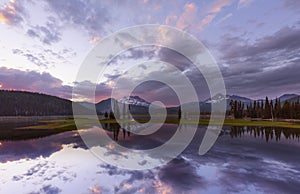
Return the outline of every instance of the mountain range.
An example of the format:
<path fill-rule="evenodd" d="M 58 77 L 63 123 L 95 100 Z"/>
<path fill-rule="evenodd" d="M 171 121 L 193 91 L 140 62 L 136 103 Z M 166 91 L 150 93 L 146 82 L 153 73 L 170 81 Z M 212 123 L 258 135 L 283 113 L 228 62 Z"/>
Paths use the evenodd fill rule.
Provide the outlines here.
<path fill-rule="evenodd" d="M 110 98 L 101 101 L 97 103 L 83 102 L 73 102 L 69 100 L 57 97 L 44 94 L 20 91 L 12 91 L 0 90 L 0 116 L 38 116 L 61 115 L 72 115 L 72 104 L 79 107 L 83 110 L 83 113 L 86 112 L 95 107 L 98 114 L 112 111 L 111 105 L 115 103 L 116 99 Z M 194 102 L 183 104 L 181 106 L 193 108 L 197 103 L 199 104 L 201 112 L 205 112 L 209 113 L 211 109 L 211 105 L 214 103 L 218 103 L 226 100 L 227 110 L 231 109 L 229 104 L 231 100 L 240 101 L 246 105 L 253 103 L 254 100 L 246 97 L 234 95 L 225 95 L 218 94 L 210 98 L 200 102 Z M 130 104 L 130 109 L 132 114 L 148 114 L 148 110 L 151 103 L 145 100 L 138 96 L 129 96 L 118 99 L 119 104 L 120 103 Z M 288 100 L 289 101 L 295 102 L 300 100 L 300 95 L 294 94 L 285 94 L 279 97 L 281 104 Z M 168 107 L 167 110 L 168 114 L 177 114 L 179 106 L 175 107 Z M 260 101 L 265 101 L 263 100 L 257 100 Z"/>

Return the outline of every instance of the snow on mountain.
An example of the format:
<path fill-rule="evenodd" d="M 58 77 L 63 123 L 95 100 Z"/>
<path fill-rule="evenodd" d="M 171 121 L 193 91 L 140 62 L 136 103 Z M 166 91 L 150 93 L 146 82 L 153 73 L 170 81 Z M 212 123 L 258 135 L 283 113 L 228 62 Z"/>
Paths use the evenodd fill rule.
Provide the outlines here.
<path fill-rule="evenodd" d="M 148 107 L 150 106 L 150 103 L 146 101 L 138 96 L 126 96 L 128 97 L 124 97 L 118 100 L 119 103 L 123 103 L 133 105 Z"/>
<path fill-rule="evenodd" d="M 229 98 L 227 95 L 225 96 L 221 94 L 218 94 L 214 96 L 213 97 L 208 99 L 203 102 L 206 103 L 218 103 L 224 100 L 230 99 Z"/>
<path fill-rule="evenodd" d="M 218 103 L 224 100 L 228 101 L 233 100 L 240 101 L 246 103 L 250 102 L 252 100 L 248 98 L 235 95 L 227 95 L 225 96 L 221 94 L 218 94 L 214 96 L 213 97 L 208 99 L 203 102 L 206 103 Z"/>

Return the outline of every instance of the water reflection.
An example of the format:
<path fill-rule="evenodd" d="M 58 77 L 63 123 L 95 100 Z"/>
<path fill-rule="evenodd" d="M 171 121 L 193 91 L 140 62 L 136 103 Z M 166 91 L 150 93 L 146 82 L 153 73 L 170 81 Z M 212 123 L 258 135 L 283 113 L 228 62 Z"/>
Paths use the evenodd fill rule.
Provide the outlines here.
<path fill-rule="evenodd" d="M 20 141 L 1 141 L 0 150 L 0 193 L 13 193 L 17 191 L 21 193 L 155 193 L 260 193 L 299 193 L 300 183 L 300 168 L 299 164 L 300 158 L 300 152 L 299 133 L 297 129 L 284 129 L 260 127 L 225 127 L 213 148 L 205 156 L 199 156 L 197 152 L 206 128 L 200 126 L 193 140 L 187 149 L 179 156 L 167 164 L 150 170 L 134 171 L 120 169 L 95 158 L 86 148 L 76 131 L 62 133 L 43 138 Z M 146 147 L 151 147 L 169 138 L 173 131 L 177 129 L 177 125 L 164 125 L 160 131 L 148 137 L 125 132 L 119 126 L 107 124 L 105 128 L 112 138 L 117 137 L 118 143 L 129 146 L 146 144 Z M 183 134 L 185 129 L 180 129 Z M 292 144 L 286 142 L 294 142 Z"/>
<path fill-rule="evenodd" d="M 129 130 L 126 130 L 122 128 L 121 127 L 118 123 L 102 123 L 102 128 L 108 131 L 113 133 L 113 140 L 118 141 L 119 139 L 119 135 L 121 130 L 122 131 L 123 139 L 126 139 L 126 135 L 128 137 L 130 137 L 130 133 L 131 134 Z"/>
<path fill-rule="evenodd" d="M 229 129 L 224 128 L 223 133 L 226 134 L 230 134 L 231 138 L 236 138 L 241 137 L 247 135 L 254 136 L 252 137 L 258 138 L 260 137 L 265 139 L 267 143 L 268 142 L 272 140 L 274 140 L 277 142 L 281 140 L 281 138 L 290 139 L 299 141 L 300 137 L 300 129 L 284 128 L 264 127 L 250 127 L 247 126 L 243 127 L 232 127 Z"/>

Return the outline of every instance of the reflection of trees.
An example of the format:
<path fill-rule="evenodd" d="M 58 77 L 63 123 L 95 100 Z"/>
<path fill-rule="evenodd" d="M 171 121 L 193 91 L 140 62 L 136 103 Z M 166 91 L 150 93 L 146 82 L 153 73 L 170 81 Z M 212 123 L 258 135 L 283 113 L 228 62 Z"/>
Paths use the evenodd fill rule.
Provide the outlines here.
<path fill-rule="evenodd" d="M 241 137 L 246 134 L 245 133 L 250 135 L 256 138 L 264 138 L 266 141 L 267 142 L 274 139 L 274 137 L 276 141 L 280 141 L 281 137 L 285 137 L 285 139 L 300 139 L 300 130 L 298 129 L 283 128 L 265 127 L 231 127 L 230 133 L 229 133 L 232 138 L 236 138 Z"/>

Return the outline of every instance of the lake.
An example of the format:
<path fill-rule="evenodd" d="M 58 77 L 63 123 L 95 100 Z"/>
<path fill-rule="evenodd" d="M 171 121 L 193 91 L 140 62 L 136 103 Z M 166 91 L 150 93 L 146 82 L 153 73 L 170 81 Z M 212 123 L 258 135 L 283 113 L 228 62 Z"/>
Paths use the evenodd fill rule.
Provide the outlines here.
<path fill-rule="evenodd" d="M 100 160 L 89 151 L 81 139 L 78 131 L 71 131 L 45 137 L 28 140 L 12 141 L 0 141 L 0 193 L 12 193 L 18 191 L 18 193 L 136 193 L 249 193 L 300 193 L 300 188 L 300 130 L 294 129 L 285 129 L 258 127 L 224 127 L 217 141 L 210 151 L 204 157 L 197 154 L 206 127 L 200 125 L 195 136 L 184 152 L 167 164 L 148 170 L 126 170 L 115 167 Z M 106 132 L 121 145 L 131 148 L 140 149 L 149 149 L 161 145 L 173 135 L 178 126 L 174 124 L 165 124 L 159 131 L 147 136 L 139 136 L 117 129 L 109 130 L 112 126 L 106 126 Z"/>

